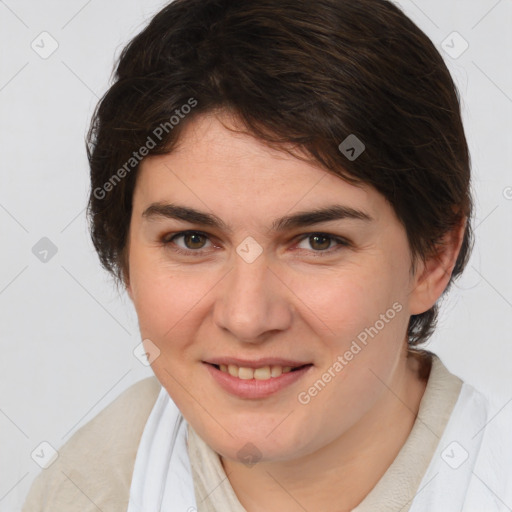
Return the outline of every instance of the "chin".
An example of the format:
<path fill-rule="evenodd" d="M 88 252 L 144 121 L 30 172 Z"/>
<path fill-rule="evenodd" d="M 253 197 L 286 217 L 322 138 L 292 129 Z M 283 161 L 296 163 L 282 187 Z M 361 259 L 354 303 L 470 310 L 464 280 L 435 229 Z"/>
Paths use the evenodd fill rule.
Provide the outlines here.
<path fill-rule="evenodd" d="M 264 435 L 261 440 L 231 442 L 228 446 L 219 446 L 217 450 L 213 445 L 212 448 L 224 458 L 229 459 L 235 462 L 244 464 L 248 466 L 263 462 L 270 462 L 291 460 L 297 457 L 297 447 L 292 445 L 282 446 L 277 446 L 264 440 Z"/>
<path fill-rule="evenodd" d="M 253 427 L 250 431 L 239 424 L 238 426 L 222 425 L 231 433 L 231 437 L 224 429 L 219 437 L 214 434 L 219 434 L 218 430 L 213 431 L 209 424 L 205 426 L 205 431 L 195 428 L 198 435 L 216 452 L 224 458 L 249 465 L 253 463 L 292 460 L 302 454 L 297 451 L 304 440 L 292 434 L 289 428 L 279 432 L 275 428 L 275 435 L 269 434 L 275 427 L 275 423 L 269 428 L 261 425 L 257 428 Z"/>

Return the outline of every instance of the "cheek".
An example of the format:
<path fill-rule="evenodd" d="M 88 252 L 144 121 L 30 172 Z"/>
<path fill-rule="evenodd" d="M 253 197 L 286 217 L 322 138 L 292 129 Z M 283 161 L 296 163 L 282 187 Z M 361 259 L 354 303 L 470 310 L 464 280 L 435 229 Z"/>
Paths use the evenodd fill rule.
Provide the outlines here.
<path fill-rule="evenodd" d="M 169 272 L 164 274 L 157 271 L 145 271 L 135 276 L 134 287 L 136 291 L 134 303 L 137 314 L 141 338 L 150 340 L 159 349 L 158 356 L 152 361 L 151 368 L 158 380 L 167 390 L 179 408 L 188 415 L 193 406 L 190 402 L 190 395 L 184 391 L 191 387 L 191 364 L 197 360 L 196 336 L 198 323 L 203 312 L 200 306 L 207 289 L 203 290 L 200 286 L 191 286 L 191 279 L 177 276 Z"/>
<path fill-rule="evenodd" d="M 392 265 L 382 265 L 377 268 L 370 265 L 355 267 L 327 278 L 303 280 L 300 295 L 308 298 L 307 305 L 317 316 L 316 325 L 321 325 L 324 334 L 321 338 L 323 356 L 320 360 L 321 376 L 317 387 L 320 391 L 313 401 L 320 415 L 332 413 L 337 417 L 335 422 L 348 420 L 347 411 L 353 411 L 348 416 L 354 418 L 368 409 L 382 390 L 379 378 L 387 382 L 397 363 L 405 338 L 408 321 L 407 309 L 405 305 L 406 291 L 402 274 L 393 271 Z M 339 411 L 337 404 L 345 404 L 343 411 Z M 313 381 L 307 385 L 316 385 Z M 312 395 L 317 392 L 313 388 Z"/>
<path fill-rule="evenodd" d="M 161 344 L 166 338 L 173 337 L 177 329 L 183 329 L 187 315 L 201 299 L 208 289 L 204 280 L 186 277 L 177 269 L 170 266 L 156 248 L 146 248 L 141 244 L 133 244 L 130 253 L 130 277 L 134 306 L 137 313 L 141 335 L 145 338 L 153 339 Z"/>
<path fill-rule="evenodd" d="M 163 279 L 153 279 L 146 275 L 144 281 L 139 284 L 134 302 L 138 318 L 141 336 L 152 339 L 159 345 L 165 345 L 165 351 L 172 347 L 177 347 L 191 324 L 195 308 L 204 295 L 200 289 L 196 288 L 189 291 L 189 281 L 170 277 Z"/>
<path fill-rule="evenodd" d="M 339 340 L 332 346 L 337 350 L 342 348 L 360 333 L 378 323 L 377 327 L 382 330 L 381 315 L 385 315 L 386 331 L 400 332 L 403 326 L 403 319 L 397 315 L 399 307 L 393 308 L 393 304 L 398 303 L 403 306 L 406 293 L 402 277 L 391 264 L 382 259 L 374 262 L 370 257 L 369 261 L 348 265 L 344 268 L 326 272 L 314 272 L 309 275 L 305 274 L 290 281 L 290 287 L 300 300 L 297 304 L 309 325 L 319 326 L 314 330 L 327 340 Z M 391 316 L 394 322 L 386 322 Z"/>
<path fill-rule="evenodd" d="M 329 426 L 333 435 L 341 424 L 347 427 L 368 410 L 382 392 L 383 386 L 378 380 L 387 381 L 396 365 L 404 339 L 408 318 L 404 304 L 406 291 L 401 270 L 383 258 L 377 258 L 373 261 L 366 261 L 360 265 L 354 265 L 328 277 L 303 282 L 302 296 L 308 297 L 308 305 L 312 310 L 321 314 L 322 323 L 329 327 L 322 338 L 323 350 L 327 357 L 322 358 L 320 381 L 308 383 L 316 389 L 311 389 L 313 408 L 318 408 L 314 416 L 320 418 L 330 417 Z"/>
<path fill-rule="evenodd" d="M 150 270 L 151 266 L 138 266 L 136 261 L 131 266 L 131 281 L 132 285 L 134 306 L 137 313 L 141 335 L 145 338 L 156 339 L 160 339 L 167 330 L 171 328 L 174 322 L 175 318 L 179 313 L 179 305 L 176 304 L 176 292 L 171 292 L 177 288 L 172 285 L 172 278 L 164 279 L 158 276 L 155 272 Z M 175 307 L 170 307 L 172 303 Z"/>

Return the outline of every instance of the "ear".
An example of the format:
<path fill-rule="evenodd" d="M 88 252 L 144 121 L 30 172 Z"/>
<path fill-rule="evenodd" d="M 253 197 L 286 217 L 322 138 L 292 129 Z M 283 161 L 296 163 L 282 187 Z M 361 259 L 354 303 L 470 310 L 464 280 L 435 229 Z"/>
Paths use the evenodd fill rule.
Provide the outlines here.
<path fill-rule="evenodd" d="M 448 285 L 462 245 L 466 226 L 467 219 L 463 218 L 460 223 L 451 231 L 446 234 L 438 245 L 438 251 L 425 261 L 418 265 L 413 280 L 413 286 L 409 297 L 410 315 L 416 315 L 421 314 L 429 309 L 434 305 Z"/>

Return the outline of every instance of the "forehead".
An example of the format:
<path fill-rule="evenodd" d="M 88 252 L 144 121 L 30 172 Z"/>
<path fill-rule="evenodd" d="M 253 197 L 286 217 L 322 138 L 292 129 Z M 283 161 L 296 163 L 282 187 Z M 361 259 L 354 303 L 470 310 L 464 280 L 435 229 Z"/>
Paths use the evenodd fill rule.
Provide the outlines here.
<path fill-rule="evenodd" d="M 223 210 L 232 215 L 235 211 L 250 210 L 254 213 L 275 213 L 321 206 L 327 204 L 341 204 L 345 206 L 360 209 L 364 207 L 370 216 L 375 217 L 388 206 L 383 196 L 368 185 L 353 185 L 311 161 L 304 161 L 284 151 L 273 148 L 251 135 L 232 130 L 241 130 L 232 119 L 221 115 L 202 115 L 189 122 L 182 132 L 176 148 L 169 154 L 148 157 L 141 163 L 135 194 L 135 203 L 162 202 L 179 199 L 197 207 Z"/>

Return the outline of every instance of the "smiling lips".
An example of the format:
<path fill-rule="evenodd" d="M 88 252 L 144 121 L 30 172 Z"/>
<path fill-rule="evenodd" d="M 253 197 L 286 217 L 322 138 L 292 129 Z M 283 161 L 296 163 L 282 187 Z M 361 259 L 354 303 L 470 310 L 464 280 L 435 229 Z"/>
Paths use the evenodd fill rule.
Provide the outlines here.
<path fill-rule="evenodd" d="M 246 380 L 256 379 L 257 380 L 266 380 L 278 377 L 285 373 L 289 373 L 307 365 L 307 363 L 275 358 L 260 359 L 256 361 L 252 361 L 230 358 L 211 359 L 207 362 L 221 371 L 239 379 Z"/>
<path fill-rule="evenodd" d="M 269 358 L 252 361 L 233 358 L 216 358 L 203 362 L 210 374 L 219 385 L 226 391 L 241 398 L 257 399 L 267 397 L 290 385 L 308 373 L 314 364 L 277 358 Z"/>
<path fill-rule="evenodd" d="M 284 366 L 277 364 L 270 364 L 262 365 L 259 361 L 257 365 L 253 362 L 253 367 L 222 363 L 214 364 L 205 362 L 204 365 L 213 379 L 222 389 L 230 394 L 243 399 L 264 399 L 290 386 L 297 381 L 303 378 L 313 368 L 313 364 L 297 364 L 293 366 Z"/>
<path fill-rule="evenodd" d="M 255 369 L 247 367 L 239 367 L 233 364 L 228 365 L 220 364 L 219 369 L 225 373 L 228 373 L 232 376 L 244 380 L 256 379 L 257 380 L 266 380 L 278 377 L 284 373 L 289 373 L 293 368 L 289 366 L 284 367 L 275 365 L 271 366 L 265 366 Z"/>

